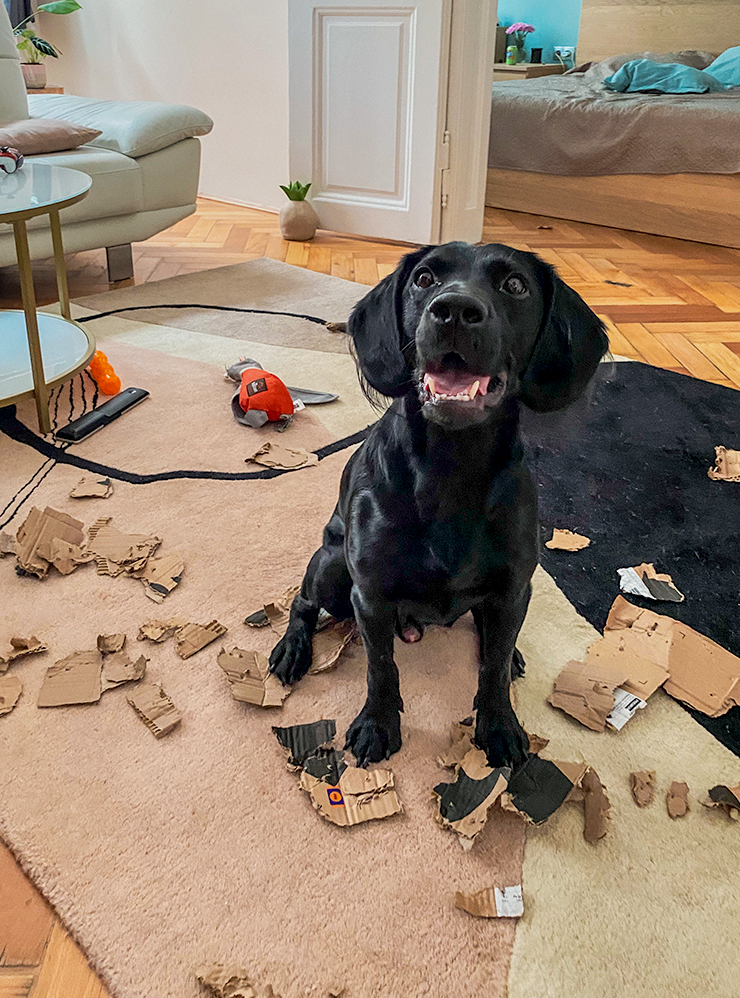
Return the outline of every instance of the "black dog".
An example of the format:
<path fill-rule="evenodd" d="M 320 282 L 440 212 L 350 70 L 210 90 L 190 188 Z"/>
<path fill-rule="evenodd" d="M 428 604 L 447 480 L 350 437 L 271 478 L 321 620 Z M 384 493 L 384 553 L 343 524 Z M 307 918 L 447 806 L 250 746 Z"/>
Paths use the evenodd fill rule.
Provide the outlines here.
<path fill-rule="evenodd" d="M 536 492 L 518 438 L 519 403 L 539 411 L 562 409 L 581 395 L 609 345 L 602 323 L 581 299 L 537 256 L 499 245 L 476 247 L 459 242 L 416 251 L 357 304 L 348 323 L 362 377 L 377 392 L 396 399 L 345 466 L 337 505 L 291 608 L 289 628 L 270 656 L 271 669 L 285 685 L 295 683 L 307 672 L 312 660 L 312 637 L 320 607 L 340 619 L 356 617 L 368 658 L 368 699 L 346 735 L 359 766 L 382 760 L 401 747 L 399 674 L 393 658 L 394 634 L 409 642 L 421 639 L 425 624 L 449 625 L 471 610 L 481 642 L 475 742 L 486 751 L 490 765 L 516 768 L 526 760 L 527 739 L 510 703 L 511 675 L 524 669 L 515 645 L 530 600 L 530 581 L 538 559 Z"/>

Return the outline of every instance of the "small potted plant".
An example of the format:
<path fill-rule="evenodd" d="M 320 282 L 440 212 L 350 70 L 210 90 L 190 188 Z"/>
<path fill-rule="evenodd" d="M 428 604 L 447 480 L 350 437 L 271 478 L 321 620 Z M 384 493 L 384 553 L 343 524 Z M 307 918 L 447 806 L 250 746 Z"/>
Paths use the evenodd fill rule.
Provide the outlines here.
<path fill-rule="evenodd" d="M 517 51 L 516 56 L 517 63 L 525 61 L 525 36 L 534 32 L 535 28 L 530 24 L 523 22 L 517 22 L 506 28 L 506 33 L 509 37 L 510 43 L 514 45 Z"/>
<path fill-rule="evenodd" d="M 279 219 L 281 235 L 287 240 L 296 240 L 303 241 L 312 239 L 319 224 L 319 220 L 312 206 L 305 198 L 311 184 L 304 184 L 296 181 L 287 186 L 279 185 L 289 199 L 289 203 L 280 210 Z"/>
<path fill-rule="evenodd" d="M 43 61 L 48 56 L 58 58 L 59 52 L 51 43 L 38 37 L 32 29 L 23 27 L 28 21 L 32 20 L 36 13 L 43 11 L 54 14 L 68 14 L 82 8 L 76 0 L 51 0 L 51 2 L 40 4 L 35 13 L 20 22 L 15 28 L 16 46 L 21 56 L 23 74 L 27 89 L 43 89 L 46 85 L 46 68 Z"/>

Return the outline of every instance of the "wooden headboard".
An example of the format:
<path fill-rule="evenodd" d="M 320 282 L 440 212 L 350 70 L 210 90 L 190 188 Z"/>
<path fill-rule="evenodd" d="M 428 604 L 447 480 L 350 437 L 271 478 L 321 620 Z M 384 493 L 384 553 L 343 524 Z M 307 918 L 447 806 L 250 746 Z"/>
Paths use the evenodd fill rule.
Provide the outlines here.
<path fill-rule="evenodd" d="M 577 55 L 579 63 L 625 53 L 646 51 L 665 52 L 683 49 L 697 49 L 718 53 L 729 47 L 740 44 L 740 2 L 736 0 L 583 0 Z"/>

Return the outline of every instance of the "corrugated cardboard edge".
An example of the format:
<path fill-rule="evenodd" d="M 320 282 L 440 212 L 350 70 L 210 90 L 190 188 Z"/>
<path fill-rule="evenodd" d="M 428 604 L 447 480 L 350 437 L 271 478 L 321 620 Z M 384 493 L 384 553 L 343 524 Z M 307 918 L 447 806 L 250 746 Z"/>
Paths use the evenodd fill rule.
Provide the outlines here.
<path fill-rule="evenodd" d="M 184 618 L 177 617 L 173 617 L 165 620 L 151 619 L 146 621 L 140 625 L 137 637 L 137 640 L 148 640 L 154 643 L 161 643 L 173 636 L 179 629 L 188 623 Z"/>
<path fill-rule="evenodd" d="M 84 541 L 84 523 L 51 507 L 46 507 L 43 512 L 34 506 L 17 532 L 16 541 L 16 554 L 18 565 L 25 573 L 34 575 L 41 579 L 45 577 L 55 556 L 65 565 L 63 555 L 58 546 L 52 551 L 52 544 L 55 540 L 64 542 L 79 551 Z"/>
<path fill-rule="evenodd" d="M 708 470 L 708 477 L 713 480 L 718 481 L 732 482 L 736 483 L 740 482 L 740 451 L 729 449 L 721 445 L 715 447 L 715 465 Z"/>
<path fill-rule="evenodd" d="M 157 739 L 162 738 L 180 724 L 182 715 L 173 702 L 158 683 L 143 684 L 127 695 L 127 701 Z"/>
<path fill-rule="evenodd" d="M 176 630 L 174 634 L 175 642 L 175 651 L 180 658 L 186 659 L 197 653 L 222 636 L 227 632 L 227 628 L 215 619 L 205 625 L 193 623 L 187 623 Z"/>
<path fill-rule="evenodd" d="M 491 776 L 496 771 L 488 763 L 485 751 L 472 746 L 468 751 L 460 763 L 456 766 L 455 777 L 451 784 L 440 784 L 431 791 L 436 799 L 437 807 L 435 819 L 440 826 L 452 830 L 458 837 L 462 848 L 467 851 L 471 849 L 477 836 L 486 824 L 490 809 L 506 790 L 508 769 L 499 772 L 486 797 L 474 808 L 458 819 L 452 819 L 441 814 L 442 796 L 438 791 L 440 787 L 449 787 L 459 783 L 463 772 L 470 781 L 481 781 Z"/>
<path fill-rule="evenodd" d="M 223 646 L 217 657 L 217 663 L 224 672 L 230 685 L 231 695 L 235 700 L 263 707 L 280 707 L 292 691 L 292 687 L 283 687 L 279 680 L 269 672 L 269 661 L 262 652 L 248 651 L 235 647 L 228 653 Z"/>
<path fill-rule="evenodd" d="M 0 716 L 10 713 L 14 709 L 17 704 L 23 689 L 22 681 L 16 675 L 12 675 L 0 676 Z"/>
<path fill-rule="evenodd" d="M 499 887 L 491 886 L 473 893 L 468 893 L 461 891 L 456 892 L 454 898 L 455 907 L 479 918 L 521 917 L 517 914 L 499 913 L 496 896 Z M 521 893 L 521 888 L 517 885 L 517 890 Z M 510 888 L 503 888 L 504 892 Z"/>
<path fill-rule="evenodd" d="M 161 604 L 168 595 L 178 586 L 181 581 L 185 566 L 179 555 L 173 554 L 166 554 L 158 557 L 150 557 L 144 567 L 130 573 L 134 577 L 141 580 L 147 596 L 154 601 Z"/>
<path fill-rule="evenodd" d="M 331 786 L 302 770 L 300 778 L 300 787 L 310 795 L 311 802 L 322 818 L 341 827 L 349 827 L 366 821 L 383 819 L 402 812 L 403 808 L 394 787 L 394 776 L 390 770 L 367 770 L 347 767 L 336 786 Z"/>

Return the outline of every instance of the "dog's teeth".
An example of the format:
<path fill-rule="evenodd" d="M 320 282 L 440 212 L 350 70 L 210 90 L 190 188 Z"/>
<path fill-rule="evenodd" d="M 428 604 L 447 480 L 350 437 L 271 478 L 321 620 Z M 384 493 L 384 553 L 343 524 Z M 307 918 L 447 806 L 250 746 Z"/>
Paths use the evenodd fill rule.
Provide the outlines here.
<path fill-rule="evenodd" d="M 476 380 L 470 388 L 469 391 L 469 398 L 472 399 L 477 395 L 480 384 L 480 380 Z"/>
<path fill-rule="evenodd" d="M 425 374 L 424 378 L 423 383 L 424 388 L 434 395 L 436 394 L 436 385 L 433 377 L 429 374 Z"/>

